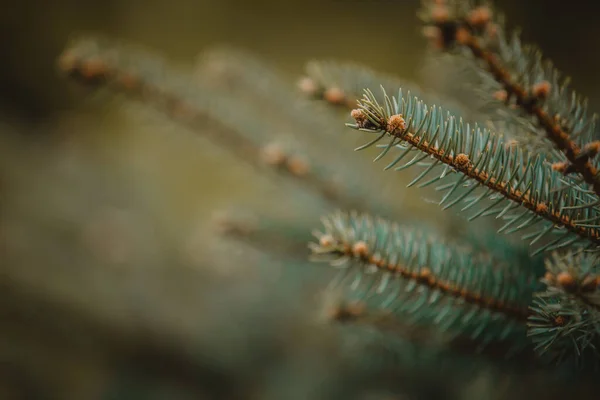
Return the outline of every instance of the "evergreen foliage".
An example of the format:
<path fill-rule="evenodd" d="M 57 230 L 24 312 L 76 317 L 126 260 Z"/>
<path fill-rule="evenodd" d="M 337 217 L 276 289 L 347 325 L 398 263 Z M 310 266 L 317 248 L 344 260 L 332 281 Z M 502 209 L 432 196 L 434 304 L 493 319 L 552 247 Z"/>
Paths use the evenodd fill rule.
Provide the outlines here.
<path fill-rule="evenodd" d="M 568 83 L 538 49 L 522 44 L 518 36 L 509 35 L 491 3 L 467 0 L 425 0 L 420 14 L 434 48 L 459 58 L 477 86 L 481 108 L 473 111 L 460 99 L 448 99 L 358 65 L 329 61 L 312 61 L 295 92 L 278 73 L 246 53 L 232 49 L 216 49 L 201 56 L 196 74 L 174 70 L 148 52 L 106 41 L 83 39 L 71 44 L 60 59 L 60 69 L 78 80 L 132 95 L 225 148 L 305 200 L 297 216 L 276 217 L 263 213 L 242 214 L 237 209 L 218 220 L 222 239 L 266 254 L 257 264 L 284 266 L 280 286 L 302 292 L 299 282 L 323 282 L 330 274 L 306 262 L 309 210 L 328 212 L 309 247 L 312 261 L 327 261 L 337 273 L 323 291 L 319 323 L 340 342 L 344 355 L 339 364 L 352 363 L 339 380 L 363 375 L 351 388 L 356 395 L 362 385 L 373 391 L 375 380 L 390 392 L 429 395 L 405 382 L 399 390 L 393 377 L 411 372 L 425 381 L 441 382 L 448 397 L 461 397 L 460 382 L 437 375 L 436 366 L 443 365 L 460 380 L 478 368 L 528 380 L 535 395 L 561 395 L 562 384 L 573 383 L 585 394 L 600 366 L 600 195 L 595 118 L 588 113 L 586 102 L 568 88 Z M 453 211 L 450 239 L 442 230 L 412 221 L 398 197 L 404 188 L 384 193 L 385 174 L 378 174 L 347 150 L 342 134 L 355 131 L 370 138 L 356 150 L 379 149 L 375 161 L 389 158 L 384 170 L 417 170 L 406 186 L 442 193 L 435 201 L 444 210 Z M 339 108 L 352 109 L 346 129 L 338 114 Z M 493 108 L 492 127 L 485 116 Z M 338 107 L 326 108 L 321 99 Z"/>

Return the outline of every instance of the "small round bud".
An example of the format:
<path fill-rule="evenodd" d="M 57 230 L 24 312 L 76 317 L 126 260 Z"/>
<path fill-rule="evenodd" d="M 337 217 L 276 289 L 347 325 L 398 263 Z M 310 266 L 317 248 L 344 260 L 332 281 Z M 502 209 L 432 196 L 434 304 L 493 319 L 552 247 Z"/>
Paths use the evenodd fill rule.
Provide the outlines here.
<path fill-rule="evenodd" d="M 108 73 L 108 69 L 106 63 L 101 59 L 97 58 L 93 58 L 83 62 L 81 66 L 81 72 L 82 76 L 88 79 L 100 78 L 105 77 Z"/>
<path fill-rule="evenodd" d="M 542 81 L 533 85 L 532 90 L 532 95 L 540 99 L 544 99 L 548 97 L 550 93 L 551 89 L 551 84 L 547 81 Z"/>
<path fill-rule="evenodd" d="M 584 150 L 584 151 L 588 156 L 592 158 L 596 156 L 600 150 L 600 141 L 594 141 L 585 145 Z"/>
<path fill-rule="evenodd" d="M 566 291 L 573 291 L 575 290 L 577 286 L 576 282 L 574 278 L 570 273 L 566 272 L 562 272 L 557 275 L 556 280 L 558 284 L 559 285 Z"/>
<path fill-rule="evenodd" d="M 556 281 L 555 276 L 549 271 L 545 273 L 544 278 L 547 283 L 551 285 L 554 285 Z"/>
<path fill-rule="evenodd" d="M 434 5 L 436 6 L 432 7 L 430 17 L 431 15 L 431 20 L 436 24 L 442 24 L 448 21 L 450 16 L 449 10 L 447 6 L 443 5 Z"/>
<path fill-rule="evenodd" d="M 354 109 L 350 112 L 351 116 L 355 121 L 359 127 L 365 127 L 366 124 L 368 120 L 367 116 L 363 110 L 359 109 Z"/>
<path fill-rule="evenodd" d="M 334 104 L 343 104 L 345 101 L 345 97 L 346 99 L 345 93 L 340 88 L 336 87 L 332 87 L 327 89 L 326 89 L 323 95 L 323 98 L 328 102 Z"/>
<path fill-rule="evenodd" d="M 294 175 L 300 177 L 306 176 L 310 170 L 310 166 L 308 162 L 304 158 L 297 156 L 293 156 L 288 159 L 287 164 L 288 170 Z"/>
<path fill-rule="evenodd" d="M 469 13 L 467 17 L 467 21 L 472 25 L 476 27 L 484 27 L 491 19 L 492 13 L 489 7 L 484 6 L 480 6 L 475 8 Z"/>
<path fill-rule="evenodd" d="M 384 263 L 384 261 L 382 257 L 378 254 L 373 254 L 375 255 L 372 255 L 369 261 L 370 261 L 370 263 L 380 268 L 383 267 Z"/>
<path fill-rule="evenodd" d="M 302 77 L 298 82 L 298 87 L 301 92 L 308 95 L 312 96 L 316 94 L 319 89 L 317 84 L 316 83 L 312 78 L 308 77 Z"/>
<path fill-rule="evenodd" d="M 499 90 L 494 92 L 493 97 L 496 100 L 502 102 L 506 102 L 508 98 L 508 94 L 506 90 Z"/>
<path fill-rule="evenodd" d="M 261 156 L 264 162 L 270 165 L 280 165 L 284 163 L 287 159 L 287 155 L 281 146 L 275 143 L 271 143 L 266 146 L 262 149 Z"/>
<path fill-rule="evenodd" d="M 399 134 L 403 132 L 406 128 L 406 124 L 405 120 L 402 115 L 403 114 L 395 114 L 397 115 L 393 115 L 388 119 L 387 126 L 387 131 L 391 134 Z"/>
<path fill-rule="evenodd" d="M 319 238 L 319 245 L 323 247 L 330 247 L 334 245 L 335 241 L 335 240 L 332 235 L 326 234 Z"/>
<path fill-rule="evenodd" d="M 455 36 L 456 42 L 462 45 L 466 45 L 471 39 L 472 36 L 468 29 L 462 26 L 459 26 L 456 30 Z"/>
<path fill-rule="evenodd" d="M 433 283 L 434 279 L 431 270 L 427 267 L 423 267 L 419 272 L 419 280 L 429 283 Z"/>
<path fill-rule="evenodd" d="M 552 170 L 562 173 L 563 173 L 566 171 L 569 164 L 566 162 L 556 162 L 551 165 Z"/>
<path fill-rule="evenodd" d="M 538 203 L 536 206 L 536 212 L 539 213 L 546 213 L 548 212 L 548 208 L 547 204 L 543 203 Z"/>
<path fill-rule="evenodd" d="M 560 315 L 555 317 L 554 322 L 556 326 L 564 326 L 566 323 L 566 321 L 564 317 Z"/>
<path fill-rule="evenodd" d="M 363 257 L 367 256 L 369 251 L 367 243 L 363 241 L 357 241 L 352 247 L 352 253 L 356 256 Z"/>
<path fill-rule="evenodd" d="M 462 153 L 459 153 L 454 159 L 454 163 L 457 167 L 461 168 L 465 168 L 469 165 L 470 161 L 468 156 L 466 154 Z"/>

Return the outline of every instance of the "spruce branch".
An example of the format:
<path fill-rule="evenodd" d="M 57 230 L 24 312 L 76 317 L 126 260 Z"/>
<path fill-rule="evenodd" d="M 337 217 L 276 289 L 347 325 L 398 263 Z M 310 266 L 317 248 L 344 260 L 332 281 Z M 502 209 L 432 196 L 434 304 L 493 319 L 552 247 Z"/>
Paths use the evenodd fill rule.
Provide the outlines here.
<path fill-rule="evenodd" d="M 586 102 L 573 92 L 569 94 L 567 88 L 568 81 L 561 83 L 558 78 L 559 74 L 549 61 L 544 62 L 540 51 L 530 46 L 523 46 L 516 34 L 511 41 L 505 37 L 503 25 L 486 2 L 484 6 L 474 1 L 458 2 L 454 1 L 442 2 L 424 1 L 423 18 L 429 27 L 428 33 L 438 44 L 439 49 L 447 49 L 455 47 L 467 49 L 473 58 L 478 61 L 501 87 L 501 91 L 496 92 L 495 97 L 507 105 L 512 104 L 534 120 L 534 129 L 540 129 L 545 133 L 545 137 L 566 157 L 564 168 L 557 168 L 567 173 L 576 172 L 582 181 L 591 186 L 597 200 L 600 195 L 600 182 L 597 164 L 593 159 L 598 151 L 598 142 L 590 142 L 595 133 L 595 116 L 587 117 Z"/>
<path fill-rule="evenodd" d="M 512 351 L 522 350 L 526 347 L 525 330 L 529 304 L 533 291 L 537 285 L 531 281 L 532 275 L 524 268 L 514 274 L 499 264 L 498 260 L 467 254 L 432 237 L 388 222 L 365 215 L 338 213 L 323 219 L 324 232 L 315 232 L 319 242 L 310 244 L 314 260 L 330 262 L 335 267 L 342 268 L 341 283 L 349 280 L 359 302 L 367 301 L 384 311 L 390 312 L 401 318 L 407 318 L 414 323 L 437 327 L 443 332 L 453 337 L 467 337 L 479 343 L 478 347 L 483 348 L 493 342 L 511 343 Z"/>
<path fill-rule="evenodd" d="M 382 86 L 388 93 L 394 91 L 401 87 L 430 104 L 444 104 L 446 108 L 454 114 L 473 120 L 476 116 L 456 100 L 444 97 L 411 83 L 406 82 L 394 76 L 379 72 L 364 66 L 355 63 L 330 60 L 313 60 L 306 65 L 306 76 L 301 79 L 298 84 L 301 91 L 310 97 L 322 99 L 334 105 L 342 105 L 349 109 L 356 108 L 366 89 L 370 89 L 373 93 Z"/>
<path fill-rule="evenodd" d="M 588 248 L 596 248 L 600 243 L 600 214 L 595 202 L 589 200 L 588 193 L 581 193 L 577 186 L 563 186 L 563 176 L 546 163 L 541 156 L 532 157 L 515 145 L 507 146 L 503 137 L 476 125 L 472 127 L 439 108 L 428 106 L 410 94 L 404 97 L 401 90 L 397 98 L 390 98 L 384 92 L 384 105 L 380 104 L 372 93 L 367 90 L 357 109 L 350 112 L 355 121 L 350 127 L 377 135 L 374 139 L 357 149 L 362 149 L 380 142 L 386 137 L 391 137 L 376 160 L 382 157 L 393 149 L 401 152 L 385 169 L 393 167 L 409 154 L 417 153 L 411 160 L 394 169 L 401 170 L 419 163 L 426 168 L 408 186 L 413 186 L 432 172 L 434 177 L 419 185 L 423 187 L 450 177 L 455 177 L 454 181 L 436 188 L 446 192 L 439 205 L 449 208 L 461 202 L 467 203 L 462 212 L 487 200 L 487 204 L 470 217 L 471 220 L 484 215 L 495 215 L 508 221 L 500 230 L 510 233 L 535 227 L 532 232 L 522 237 L 535 243 L 555 229 L 559 237 L 541 246 L 537 251 L 556 249 L 575 244 L 582 244 Z M 478 188 L 485 189 L 481 194 L 468 197 Z M 468 188 L 464 191 L 458 190 L 464 186 Z"/>
<path fill-rule="evenodd" d="M 542 280 L 548 289 L 535 295 L 530 318 L 528 335 L 532 338 L 537 352 L 551 361 L 559 364 L 576 365 L 584 369 L 600 369 L 600 270 L 595 258 L 585 254 L 569 252 L 564 255 L 555 254 L 546 261 L 547 272 Z"/>
<path fill-rule="evenodd" d="M 297 137 L 281 138 L 281 132 L 258 115 L 250 102 L 238 101 L 235 97 L 229 96 L 220 88 L 202 84 L 190 74 L 170 68 L 161 58 L 146 51 L 111 42 L 92 39 L 79 39 L 67 47 L 59 59 L 59 66 L 62 72 L 82 82 L 95 86 L 105 86 L 114 91 L 132 96 L 152 105 L 169 117 L 231 151 L 238 157 L 257 167 L 268 166 L 270 171 L 292 180 L 335 207 L 364 210 L 380 209 L 388 215 L 394 215 L 392 210 L 384 211 L 388 209 L 349 176 L 325 163 L 298 143 Z"/>

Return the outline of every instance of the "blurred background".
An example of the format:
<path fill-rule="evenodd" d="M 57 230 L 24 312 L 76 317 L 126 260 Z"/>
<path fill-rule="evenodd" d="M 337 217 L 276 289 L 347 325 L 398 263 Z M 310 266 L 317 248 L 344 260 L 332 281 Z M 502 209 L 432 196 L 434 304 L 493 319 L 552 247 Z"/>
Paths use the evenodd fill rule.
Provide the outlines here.
<path fill-rule="evenodd" d="M 174 380 L 217 382 L 214 387 L 201 386 L 205 398 L 237 398 L 225 389 L 234 383 L 215 371 L 232 368 L 247 380 L 236 361 L 246 356 L 238 338 L 213 338 L 232 318 L 240 324 L 282 325 L 314 352 L 329 346 L 297 329 L 284 318 L 297 302 L 284 303 L 267 316 L 255 313 L 265 305 L 255 295 L 272 289 L 226 285 L 232 307 L 225 307 L 228 318 L 215 318 L 201 330 L 189 316 L 222 312 L 210 289 L 199 295 L 198 291 L 237 274 L 253 274 L 248 265 L 270 263 L 261 254 L 228 247 L 220 254 L 206 254 L 203 249 L 210 238 L 203 225 L 220 209 L 239 202 L 262 209 L 279 209 L 281 215 L 293 214 L 305 204 L 250 171 L 221 149 L 183 134 L 172 124 L 136 106 L 112 102 L 108 96 L 97 95 L 75 85 L 57 72 L 56 59 L 70 39 L 82 34 L 97 34 L 136 43 L 158 52 L 175 65 L 192 67 L 199 53 L 215 45 L 229 45 L 248 50 L 275 67 L 293 84 L 311 59 L 351 60 L 426 86 L 421 70 L 427 46 L 416 15 L 419 0 L 101 0 L 5 1 L 0 13 L 0 250 L 3 334 L 0 350 L 0 398 L 86 398 L 111 379 L 104 366 L 111 371 L 153 364 L 178 372 Z M 573 87 L 589 98 L 592 111 L 600 105 L 600 52 L 598 46 L 597 2 L 582 0 L 498 0 L 495 5 L 506 13 L 509 27 L 523 27 L 524 40 L 537 43 L 559 68 L 573 77 Z M 167 335 L 167 343 L 186 343 L 190 332 L 204 332 L 205 354 L 226 359 L 202 370 L 202 377 L 186 375 L 186 363 L 171 354 L 165 355 L 161 340 Z M 136 395 L 126 395 L 121 386 L 103 399 L 189 398 L 169 391 L 140 394 L 139 387 L 129 381 L 124 385 Z M 318 398 L 299 392 L 293 397 L 282 389 L 256 390 L 255 398 Z M 414 214 L 431 220 L 437 213 L 417 198 L 406 200 Z M 307 379 L 294 382 L 306 389 L 320 371 L 304 370 Z M 137 341 L 145 329 L 156 333 L 145 347 Z M 211 264 L 210 275 L 186 266 Z M 165 265 L 186 264 L 176 273 L 163 271 Z M 142 371 L 138 382 L 163 371 Z M 115 364 L 110 352 L 120 353 L 131 350 Z M 324 350 L 318 357 L 334 360 Z M 316 221 L 307 221 L 307 233 Z"/>

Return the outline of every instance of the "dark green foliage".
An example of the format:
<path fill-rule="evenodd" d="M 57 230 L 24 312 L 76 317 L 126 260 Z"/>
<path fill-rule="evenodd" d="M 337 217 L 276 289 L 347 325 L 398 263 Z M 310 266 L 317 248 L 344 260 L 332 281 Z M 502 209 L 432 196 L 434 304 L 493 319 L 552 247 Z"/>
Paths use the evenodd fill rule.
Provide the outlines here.
<path fill-rule="evenodd" d="M 569 253 L 562 257 L 556 254 L 546 262 L 548 273 L 544 280 L 547 287 L 545 291 L 536 294 L 530 318 L 530 328 L 529 332 L 538 352 L 553 362 L 590 371 L 597 371 L 600 367 L 600 292 L 597 288 L 597 280 L 600 270 L 595 258 L 579 254 Z"/>
<path fill-rule="evenodd" d="M 389 98 L 386 93 L 382 104 L 368 89 L 365 96 L 359 103 L 359 119 L 350 127 L 374 134 L 376 138 L 361 146 L 358 150 L 374 145 L 389 137 L 388 143 L 380 146 L 382 150 L 376 161 L 389 153 L 400 153 L 384 168 L 399 171 L 415 165 L 424 169 L 408 185 L 422 187 L 437 184 L 436 189 L 445 193 L 439 203 L 445 209 L 459 205 L 462 211 L 470 211 L 470 221 L 482 216 L 493 216 L 507 221 L 497 231 L 509 233 L 524 231 L 522 238 L 533 244 L 545 239 L 552 233 L 556 236 L 537 247 L 537 251 L 557 249 L 573 245 L 595 248 L 600 242 L 598 238 L 600 215 L 590 196 L 575 185 L 563 186 L 564 177 L 552 168 L 541 155 L 531 156 L 516 145 L 508 143 L 498 134 L 463 121 L 435 106 L 431 107 L 409 94 L 404 96 L 401 89 L 397 97 Z M 399 128 L 393 127 L 390 122 L 392 117 L 400 118 L 404 126 Z"/>
<path fill-rule="evenodd" d="M 392 313 L 403 323 L 423 324 L 429 327 L 435 325 L 448 339 L 471 343 L 474 351 L 483 350 L 493 342 L 507 342 L 505 357 L 510 356 L 513 351 L 519 351 L 526 347 L 527 341 L 525 336 L 527 309 L 537 283 L 532 272 L 522 266 L 508 265 L 493 257 L 464 251 L 459 247 L 446 245 L 438 238 L 363 215 L 336 214 L 324 220 L 325 231 L 319 234 L 320 243 L 312 246 L 315 260 L 325 258 L 334 266 L 343 270 L 339 278 L 342 284 L 352 289 L 352 299 L 375 306 L 373 313 Z M 365 253 L 361 254 L 361 246 L 365 246 Z"/>

